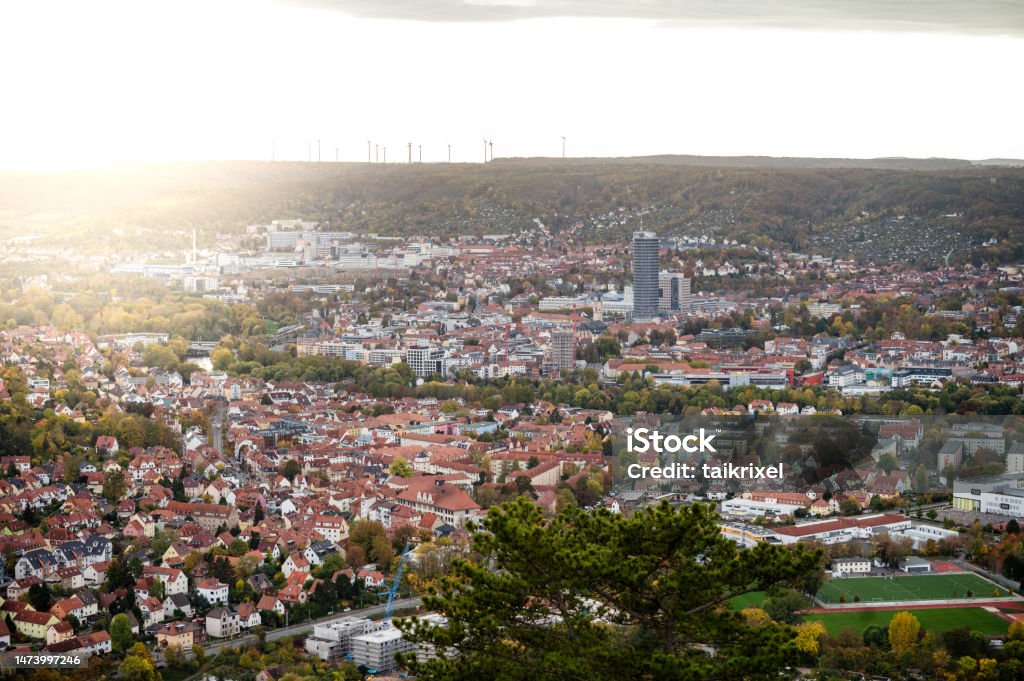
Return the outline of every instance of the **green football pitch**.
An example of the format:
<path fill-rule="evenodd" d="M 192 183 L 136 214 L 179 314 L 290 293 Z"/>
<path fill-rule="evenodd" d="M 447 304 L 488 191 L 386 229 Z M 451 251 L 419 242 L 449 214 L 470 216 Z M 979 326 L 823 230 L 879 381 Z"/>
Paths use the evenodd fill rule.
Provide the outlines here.
<path fill-rule="evenodd" d="M 850 577 L 834 579 L 822 586 L 817 597 L 824 603 L 833 604 L 840 603 L 842 595 L 846 603 L 860 602 L 866 604 L 874 602 L 965 599 L 970 598 L 982 599 L 995 597 L 997 588 L 1000 596 L 1013 595 L 1005 589 L 973 573 L 947 573 L 932 575 L 910 575 L 891 577 Z"/>
<path fill-rule="evenodd" d="M 1008 629 L 1009 623 L 993 613 L 979 607 L 964 607 L 960 608 L 927 608 L 910 610 L 918 620 L 925 631 L 940 632 L 965 627 L 986 635 L 1005 635 Z M 823 623 L 830 634 L 835 636 L 844 627 L 850 627 L 860 634 L 871 625 L 886 627 L 898 610 L 873 611 L 839 611 L 827 613 L 815 613 L 804 616 L 804 621 L 819 621 Z"/>

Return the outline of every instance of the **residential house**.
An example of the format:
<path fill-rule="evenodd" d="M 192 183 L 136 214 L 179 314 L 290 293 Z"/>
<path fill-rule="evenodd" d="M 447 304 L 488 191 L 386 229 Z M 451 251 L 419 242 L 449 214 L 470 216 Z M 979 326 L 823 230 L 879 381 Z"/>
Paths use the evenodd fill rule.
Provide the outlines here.
<path fill-rule="evenodd" d="M 249 629 L 261 625 L 262 621 L 258 608 L 252 602 L 244 602 L 239 605 L 237 610 L 240 628 L 245 629 Z"/>
<path fill-rule="evenodd" d="M 271 595 L 263 595 L 257 603 L 257 610 L 272 612 L 283 616 L 285 613 L 285 607 L 281 600 L 275 596 Z"/>
<path fill-rule="evenodd" d="M 164 620 L 164 607 L 162 602 L 154 596 L 150 596 L 137 603 L 137 605 L 142 614 L 143 618 L 142 627 L 147 628 Z"/>
<path fill-rule="evenodd" d="M 292 554 L 282 563 L 281 570 L 286 578 L 290 577 L 295 571 L 310 572 L 310 562 L 303 553 L 296 552 Z"/>
<path fill-rule="evenodd" d="M 163 585 L 165 595 L 184 594 L 188 594 L 188 577 L 182 570 L 174 568 L 155 566 L 145 566 L 143 569 L 143 577 L 159 579 Z"/>
<path fill-rule="evenodd" d="M 194 613 L 190 600 L 186 594 L 177 593 L 165 597 L 163 604 L 165 620 L 174 617 L 176 612 L 181 612 L 183 616 L 192 617 Z"/>
<path fill-rule="evenodd" d="M 163 648 L 175 648 L 186 651 L 191 650 L 196 643 L 196 635 L 199 631 L 197 626 L 190 622 L 175 621 L 166 622 L 159 628 L 154 631 L 154 635 L 159 645 Z"/>
<path fill-rule="evenodd" d="M 197 594 L 206 600 L 209 604 L 213 605 L 217 604 L 226 605 L 228 601 L 228 586 L 215 579 L 198 579 L 195 583 Z"/>
<path fill-rule="evenodd" d="M 54 624 L 46 631 L 46 644 L 49 646 L 71 639 L 74 635 L 74 631 L 70 622 L 62 621 Z"/>
<path fill-rule="evenodd" d="M 37 612 L 25 609 L 15 614 L 13 618 L 17 632 L 28 638 L 43 640 L 46 636 L 47 630 L 54 624 L 58 622 L 58 618 L 50 613 Z"/>
<path fill-rule="evenodd" d="M 219 607 L 210 611 L 206 617 L 206 631 L 209 636 L 217 638 L 226 638 L 238 635 L 240 629 L 239 614 L 226 607 Z"/>
<path fill-rule="evenodd" d="M 78 636 L 80 643 L 80 649 L 82 653 L 89 656 L 94 655 L 109 654 L 112 650 L 112 642 L 109 633 L 104 630 Z"/>

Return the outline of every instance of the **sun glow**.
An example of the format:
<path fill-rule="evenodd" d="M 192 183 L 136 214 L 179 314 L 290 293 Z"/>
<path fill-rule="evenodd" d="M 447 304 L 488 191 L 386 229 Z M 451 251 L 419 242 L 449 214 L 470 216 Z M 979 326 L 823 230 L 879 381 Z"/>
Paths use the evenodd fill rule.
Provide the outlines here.
<path fill-rule="evenodd" d="M 388 161 L 407 161 L 409 141 L 425 161 L 445 161 L 450 143 L 454 161 L 481 161 L 483 137 L 493 139 L 495 156 L 559 155 L 564 134 L 570 155 L 613 156 L 670 153 L 740 155 L 1024 157 L 1024 138 L 1015 133 L 1024 95 L 1006 77 L 1016 64 L 1024 63 L 1024 39 L 961 36 L 669 27 L 645 20 L 559 19 L 453 24 L 352 18 L 342 13 L 252 0 L 155 2 L 44 0 L 30 3 L 3 3 L 0 24 L 7 28 L 0 50 L 5 69 L 0 165 L 9 168 L 58 169 L 125 163 L 203 159 L 367 160 L 367 142 L 387 149 Z"/>

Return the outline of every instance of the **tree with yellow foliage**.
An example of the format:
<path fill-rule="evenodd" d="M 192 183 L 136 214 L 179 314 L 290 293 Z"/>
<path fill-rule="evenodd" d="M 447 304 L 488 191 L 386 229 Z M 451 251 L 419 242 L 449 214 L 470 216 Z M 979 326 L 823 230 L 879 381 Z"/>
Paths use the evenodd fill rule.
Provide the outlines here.
<path fill-rule="evenodd" d="M 890 623 L 888 633 L 889 641 L 893 651 L 897 655 L 901 655 L 909 649 L 917 640 L 921 628 L 918 619 L 911 613 L 907 611 L 901 611 L 894 616 Z"/>
<path fill-rule="evenodd" d="M 767 612 L 761 608 L 753 607 L 748 607 L 741 610 L 740 614 L 744 619 L 747 625 L 753 627 L 759 627 L 766 626 L 772 623 L 773 621 Z"/>
<path fill-rule="evenodd" d="M 794 644 L 801 653 L 809 657 L 815 658 L 819 655 L 821 638 L 826 632 L 826 627 L 819 621 L 810 621 L 799 624 L 794 628 L 797 634 L 794 640 Z"/>
<path fill-rule="evenodd" d="M 993 681 L 998 678 L 997 665 L 997 661 L 992 658 L 984 658 L 978 661 L 978 671 L 976 677 L 977 681 Z"/>

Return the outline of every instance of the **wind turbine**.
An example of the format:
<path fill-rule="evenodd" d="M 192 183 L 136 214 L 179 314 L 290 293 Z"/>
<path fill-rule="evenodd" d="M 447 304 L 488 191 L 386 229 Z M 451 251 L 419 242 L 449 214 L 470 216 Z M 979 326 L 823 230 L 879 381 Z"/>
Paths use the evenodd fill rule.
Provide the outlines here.
<path fill-rule="evenodd" d="M 447 148 L 448 146 L 448 162 L 450 165 L 451 161 L 451 154 L 452 144 L 448 142 Z"/>
<path fill-rule="evenodd" d="M 566 156 L 566 136 L 562 135 L 561 137 L 562 141 L 562 158 L 564 159 Z"/>
<path fill-rule="evenodd" d="M 369 165 L 372 161 L 371 150 L 371 140 L 367 140 L 368 159 L 368 163 Z"/>

